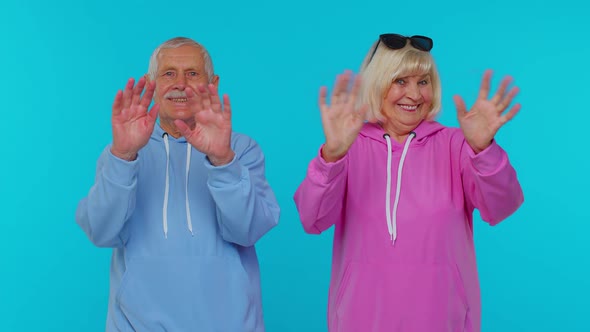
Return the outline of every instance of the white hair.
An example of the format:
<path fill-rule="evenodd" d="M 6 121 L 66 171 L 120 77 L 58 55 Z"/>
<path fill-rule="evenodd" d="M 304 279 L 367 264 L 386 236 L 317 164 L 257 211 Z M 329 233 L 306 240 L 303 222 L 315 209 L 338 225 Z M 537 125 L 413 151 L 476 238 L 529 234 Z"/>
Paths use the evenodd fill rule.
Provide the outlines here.
<path fill-rule="evenodd" d="M 200 44 L 189 38 L 183 37 L 175 37 L 163 43 L 155 49 L 151 56 L 149 64 L 148 73 L 150 80 L 155 80 L 157 75 L 158 67 L 158 57 L 161 50 L 166 49 L 171 49 L 180 47 L 185 45 L 189 45 L 194 46 L 200 49 L 204 62 L 205 72 L 206 72 L 208 81 L 212 80 L 214 74 L 213 65 L 211 58 L 208 52 L 205 47 Z"/>

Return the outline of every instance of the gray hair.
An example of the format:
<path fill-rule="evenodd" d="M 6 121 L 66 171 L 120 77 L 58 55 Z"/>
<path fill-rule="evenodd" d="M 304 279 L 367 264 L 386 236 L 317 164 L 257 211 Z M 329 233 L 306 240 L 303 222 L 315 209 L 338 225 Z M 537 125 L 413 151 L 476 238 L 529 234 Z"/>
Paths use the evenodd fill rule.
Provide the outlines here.
<path fill-rule="evenodd" d="M 214 72 L 213 68 L 213 64 L 209 53 L 204 46 L 189 38 L 183 37 L 176 37 L 171 39 L 170 39 L 163 43 L 155 49 L 151 56 L 149 64 L 148 73 L 150 80 L 155 80 L 157 75 L 158 67 L 158 57 L 161 50 L 166 49 L 171 49 L 180 47 L 185 45 L 189 45 L 194 46 L 200 49 L 204 62 L 205 72 L 206 72 L 208 81 L 210 81 L 213 77 Z"/>

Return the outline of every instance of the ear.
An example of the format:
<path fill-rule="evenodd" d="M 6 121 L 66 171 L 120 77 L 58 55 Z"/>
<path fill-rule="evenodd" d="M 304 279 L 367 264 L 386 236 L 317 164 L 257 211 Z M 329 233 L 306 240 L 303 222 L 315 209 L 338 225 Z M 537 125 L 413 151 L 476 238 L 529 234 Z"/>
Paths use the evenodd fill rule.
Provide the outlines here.
<path fill-rule="evenodd" d="M 219 80 L 219 76 L 214 74 L 211 79 L 210 83 L 215 85 L 216 88 L 218 88 Z"/>

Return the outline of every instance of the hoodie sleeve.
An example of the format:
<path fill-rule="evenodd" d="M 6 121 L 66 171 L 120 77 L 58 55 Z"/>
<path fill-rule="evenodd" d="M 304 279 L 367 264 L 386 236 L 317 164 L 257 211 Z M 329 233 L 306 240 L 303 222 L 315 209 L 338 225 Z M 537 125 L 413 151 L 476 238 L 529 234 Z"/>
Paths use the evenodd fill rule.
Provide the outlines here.
<path fill-rule="evenodd" d="M 280 213 L 280 208 L 273 192 L 265 177 L 265 165 L 264 156 L 261 149 L 253 140 L 243 136 L 239 136 L 234 147 L 235 157 L 229 164 L 217 167 L 213 166 L 206 159 L 205 166 L 209 169 L 208 182 L 209 190 L 217 206 L 217 215 L 221 236 L 227 241 L 243 246 L 253 246 L 265 233 L 278 224 Z"/>
<path fill-rule="evenodd" d="M 477 208 L 480 212 L 481 218 L 492 226 L 497 224 L 512 214 L 520 207 L 524 200 L 522 189 L 518 181 L 516 173 L 509 161 L 506 153 L 494 140 L 489 147 L 477 154 L 476 155 L 466 141 L 463 141 L 461 156 L 462 166 L 462 174 L 464 190 L 469 209 Z"/>
<path fill-rule="evenodd" d="M 331 163 L 327 163 L 321 156 L 321 148 L 319 154 L 309 164 L 306 177 L 298 188 L 294 196 L 294 200 L 299 213 L 300 219 L 306 232 L 313 234 L 319 234 L 343 219 L 343 210 L 346 188 L 348 160 L 348 154 L 338 161 Z"/>
<path fill-rule="evenodd" d="M 115 157 L 110 151 L 110 145 L 103 152 L 98 161 L 95 182 L 87 196 L 79 202 L 76 213 L 76 221 L 93 243 L 100 247 L 122 247 L 125 242 L 122 235 L 122 231 L 126 222 L 134 211 L 138 168 L 138 159 L 130 162 Z"/>

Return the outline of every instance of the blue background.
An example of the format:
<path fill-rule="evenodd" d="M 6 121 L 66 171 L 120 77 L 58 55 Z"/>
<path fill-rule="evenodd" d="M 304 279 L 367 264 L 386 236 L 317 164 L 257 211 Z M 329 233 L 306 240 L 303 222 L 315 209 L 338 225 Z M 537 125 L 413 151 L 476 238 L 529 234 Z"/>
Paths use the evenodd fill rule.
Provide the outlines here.
<path fill-rule="evenodd" d="M 282 208 L 281 224 L 258 243 L 267 331 L 325 331 L 332 230 L 318 236 L 304 234 L 291 198 L 323 138 L 316 98 L 320 85 L 332 85 L 335 75 L 346 69 L 357 70 L 370 45 L 380 33 L 425 34 L 435 39 L 434 53 L 443 83 L 443 111 L 439 119 L 444 125 L 457 125 L 452 95 L 461 94 L 470 106 L 475 99 L 484 69 L 495 69 L 495 87 L 502 75 L 511 74 L 522 91 L 517 98 L 523 106 L 518 116 L 498 133 L 497 140 L 508 152 L 525 192 L 525 205 L 508 220 L 493 228 L 477 219 L 475 233 L 483 303 L 483 331 L 588 331 L 590 308 L 589 245 L 588 236 L 590 229 L 587 128 L 590 108 L 588 87 L 590 50 L 588 43 L 588 9 L 582 0 L 542 1 L 403 1 L 225 1 L 173 2 L 136 0 L 83 2 L 24 0 L 3 0 L 0 6 L 1 68 L 2 159 L 0 165 L 0 331 L 104 331 L 107 303 L 110 250 L 94 248 L 74 221 L 76 205 L 92 186 L 96 161 L 103 147 L 111 141 L 110 110 L 115 93 L 130 78 L 146 73 L 150 54 L 161 42 L 179 35 L 193 38 L 208 47 L 220 78 L 220 90 L 231 95 L 235 130 L 249 134 L 259 142 L 267 157 L 267 175 Z"/>

